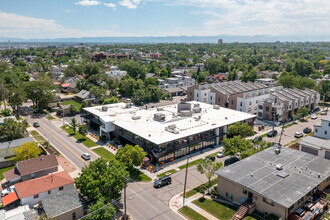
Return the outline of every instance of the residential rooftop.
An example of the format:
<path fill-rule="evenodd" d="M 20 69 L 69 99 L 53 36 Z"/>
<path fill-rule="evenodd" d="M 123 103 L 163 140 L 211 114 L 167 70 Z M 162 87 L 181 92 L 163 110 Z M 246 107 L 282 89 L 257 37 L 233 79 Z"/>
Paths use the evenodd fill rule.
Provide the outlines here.
<path fill-rule="evenodd" d="M 330 160 L 315 156 L 308 153 L 287 148 L 283 148 L 279 154 L 275 153 L 275 147 L 271 147 L 267 149 L 224 168 L 216 171 L 216 174 L 228 180 L 244 187 L 261 196 L 271 200 L 287 208 L 291 206 L 325 180 L 330 177 Z M 282 166 L 283 170 L 278 170 L 275 166 Z"/>
<path fill-rule="evenodd" d="M 74 183 L 74 180 L 64 171 L 56 173 L 34 179 L 19 183 L 15 184 L 15 188 L 18 196 L 20 199 L 24 198 L 44 192 L 50 190 Z"/>
<path fill-rule="evenodd" d="M 58 165 L 58 164 L 55 154 L 50 154 L 52 155 L 43 155 L 38 157 L 25 160 L 17 162 L 17 167 L 19 171 L 21 176 L 22 176 L 40 171 L 47 169 L 48 169 L 59 166 Z"/>
<path fill-rule="evenodd" d="M 319 150 L 321 149 L 325 149 L 330 150 L 330 140 L 327 140 L 320 138 L 312 136 L 308 136 L 304 138 L 299 142 L 299 143 L 303 145 L 311 147 Z"/>
<path fill-rule="evenodd" d="M 86 200 L 79 194 L 75 188 L 57 193 L 59 194 L 55 195 L 47 198 L 43 200 L 42 201 L 43 208 L 47 216 L 47 217 L 54 218 L 71 210 L 73 210 L 82 206 L 84 210 L 88 208 L 88 206 Z"/>
<path fill-rule="evenodd" d="M 24 143 L 28 142 L 32 142 L 35 140 L 31 137 L 27 137 L 29 138 L 23 138 L 10 141 L 5 142 L 1 142 L 0 145 L 0 149 L 4 149 L 13 147 L 17 147 L 24 144 Z"/>
<path fill-rule="evenodd" d="M 239 121 L 243 121 L 255 118 L 257 116 L 250 114 L 225 108 L 195 101 L 185 103 L 191 106 L 191 111 L 187 110 L 178 113 L 178 105 L 169 105 L 156 108 L 146 109 L 141 109 L 137 107 L 127 107 L 126 103 L 121 103 L 105 105 L 104 107 L 100 106 L 84 108 L 85 111 L 97 116 L 105 123 L 112 123 L 133 133 L 155 144 L 165 143 L 170 141 L 207 131 L 235 123 Z M 155 114 L 163 115 L 164 120 L 161 121 L 153 119 Z M 176 131 L 171 133 L 169 127 Z M 195 109 L 199 111 L 194 111 Z"/>

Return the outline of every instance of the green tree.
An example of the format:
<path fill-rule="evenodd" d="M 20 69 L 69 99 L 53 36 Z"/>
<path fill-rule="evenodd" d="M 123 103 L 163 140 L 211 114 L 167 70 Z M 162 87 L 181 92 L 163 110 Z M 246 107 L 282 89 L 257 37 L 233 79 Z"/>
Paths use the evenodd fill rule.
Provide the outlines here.
<path fill-rule="evenodd" d="M 79 124 L 78 130 L 79 134 L 83 135 L 81 136 L 86 136 L 88 133 L 88 129 L 86 125 L 85 124 L 81 124 L 80 126 Z"/>
<path fill-rule="evenodd" d="M 160 77 L 164 79 L 165 79 L 169 77 L 169 73 L 167 69 L 166 68 L 162 68 L 160 72 Z"/>
<path fill-rule="evenodd" d="M 76 113 L 76 109 L 74 105 L 70 105 L 69 110 L 70 114 L 73 115 Z"/>
<path fill-rule="evenodd" d="M 144 83 L 145 88 L 146 87 L 151 86 L 158 86 L 159 84 L 159 80 L 156 78 L 150 77 L 146 79 Z M 164 70 L 166 70 L 165 68 Z"/>
<path fill-rule="evenodd" d="M 186 67 L 186 62 L 182 60 L 180 60 L 178 64 L 179 67 L 181 68 Z"/>
<path fill-rule="evenodd" d="M 13 111 L 13 112 L 18 119 L 19 116 L 19 111 L 22 106 L 24 101 L 25 101 L 25 92 L 21 89 L 15 89 L 10 92 L 8 100 L 8 103 L 11 107 Z"/>
<path fill-rule="evenodd" d="M 0 102 L 1 100 L 4 104 L 5 109 L 6 107 L 6 106 L 8 98 L 9 92 L 7 88 L 6 88 L 4 84 L 0 83 Z"/>
<path fill-rule="evenodd" d="M 246 137 L 254 135 L 254 132 L 252 128 L 246 123 L 240 123 L 238 122 L 234 124 L 229 126 L 227 130 L 227 134 L 229 138 L 240 135 L 240 136 L 245 137 Z"/>
<path fill-rule="evenodd" d="M 323 70 L 323 74 L 326 75 L 326 74 L 330 74 L 330 64 L 326 65 L 325 65 Z"/>
<path fill-rule="evenodd" d="M 125 61 L 123 61 L 120 65 L 120 69 L 126 71 L 128 75 L 135 79 L 139 79 L 144 80 L 146 76 L 147 73 L 146 68 L 144 65 L 138 62 L 127 60 Z"/>
<path fill-rule="evenodd" d="M 218 73 L 219 72 L 218 69 L 222 61 L 218 59 L 214 58 L 210 58 L 206 60 L 205 65 L 205 69 L 209 71 L 208 72 L 212 75 L 214 75 Z"/>
<path fill-rule="evenodd" d="M 83 100 L 81 104 L 81 108 L 80 111 L 84 108 L 88 107 L 88 102 L 85 100 Z"/>
<path fill-rule="evenodd" d="M 318 90 L 320 93 L 321 98 L 324 99 L 325 97 L 325 101 L 329 101 L 330 99 L 330 80 L 324 80 L 320 82 L 318 86 Z"/>
<path fill-rule="evenodd" d="M 243 138 L 240 136 L 235 136 L 232 138 L 225 138 L 223 141 L 223 146 L 225 155 L 235 156 L 238 152 L 242 152 L 248 149 L 251 149 L 252 147 L 251 140 L 247 140 Z"/>
<path fill-rule="evenodd" d="M 126 146 L 118 150 L 117 154 L 116 155 L 116 159 L 122 163 L 128 168 L 130 169 L 134 167 L 132 166 L 137 166 L 141 165 L 142 161 L 146 156 L 147 154 L 140 146 L 136 145 L 134 146 L 127 144 Z"/>
<path fill-rule="evenodd" d="M 169 78 L 171 75 L 172 69 L 172 65 L 169 63 L 167 63 L 165 69 L 166 67 L 166 69 L 168 73 Z"/>
<path fill-rule="evenodd" d="M 35 81 L 32 81 L 26 82 L 25 86 L 25 90 L 27 98 L 32 100 L 34 106 L 36 106 L 40 111 L 48 106 L 48 103 L 52 101 L 55 94 L 54 90 L 52 89 L 54 88 L 49 78 L 42 78 Z"/>
<path fill-rule="evenodd" d="M 105 205 L 110 205 L 110 201 L 120 198 L 122 189 L 124 188 L 125 182 L 129 176 L 128 172 L 126 170 L 124 165 L 115 160 L 108 162 L 107 160 L 100 158 L 96 160 L 90 162 L 88 166 L 84 166 L 79 177 L 75 179 L 76 187 L 83 196 L 87 198 L 90 204 L 91 212 L 98 210 Z M 113 218 L 108 218 L 113 212 L 112 208 L 110 208 L 91 215 L 91 219 L 111 219 Z"/>
<path fill-rule="evenodd" d="M 94 204 L 89 207 L 89 211 L 90 213 L 87 218 L 89 220 L 94 220 L 109 219 L 113 219 L 113 218 L 116 213 L 116 209 L 109 203 L 108 203 L 102 199 L 100 200 L 99 200 Z"/>
<path fill-rule="evenodd" d="M 98 86 L 93 86 L 90 90 L 90 92 L 96 97 L 96 101 L 97 103 L 99 99 L 106 94 L 106 90 L 102 88 L 101 88 Z"/>
<path fill-rule="evenodd" d="M 222 163 L 220 162 L 213 163 L 210 159 L 206 159 L 208 160 L 203 160 L 198 163 L 197 164 L 197 169 L 201 174 L 205 174 L 208 180 L 208 191 L 210 194 L 211 180 L 211 179 L 214 175 L 215 171 L 216 171 L 222 167 Z"/>
<path fill-rule="evenodd" d="M 298 114 L 302 117 L 304 118 L 305 117 L 308 115 L 308 110 L 309 112 L 308 108 L 304 107 L 302 107 L 298 109 Z"/>
<path fill-rule="evenodd" d="M 116 97 L 113 96 L 109 98 L 104 100 L 102 104 L 103 105 L 117 103 L 119 102 L 119 99 Z"/>
<path fill-rule="evenodd" d="M 315 69 L 312 62 L 308 60 L 302 59 L 298 59 L 295 61 L 294 68 L 294 69 L 298 75 L 303 76 L 307 76 L 315 72 Z"/>
<path fill-rule="evenodd" d="M 11 118 L 6 118 L 8 119 L 5 119 L 3 124 L 1 125 L 0 126 L 0 141 L 9 141 L 21 138 L 25 137 L 24 136 L 24 132 L 25 132 L 28 125 L 27 121 L 25 120 L 21 122 L 15 120 Z"/>
<path fill-rule="evenodd" d="M 70 124 L 72 128 L 72 129 L 74 132 L 75 133 L 76 132 L 77 120 L 75 118 L 71 118 L 71 123 Z"/>
<path fill-rule="evenodd" d="M 11 116 L 11 110 L 7 108 L 6 108 L 2 110 L 1 113 L 4 117 L 5 117 Z"/>
<path fill-rule="evenodd" d="M 38 143 L 34 142 L 25 142 L 24 144 L 20 146 L 16 149 L 14 151 L 16 155 L 15 160 L 18 161 L 26 160 L 32 158 L 38 157 L 42 152 L 42 150 L 38 145 Z"/>

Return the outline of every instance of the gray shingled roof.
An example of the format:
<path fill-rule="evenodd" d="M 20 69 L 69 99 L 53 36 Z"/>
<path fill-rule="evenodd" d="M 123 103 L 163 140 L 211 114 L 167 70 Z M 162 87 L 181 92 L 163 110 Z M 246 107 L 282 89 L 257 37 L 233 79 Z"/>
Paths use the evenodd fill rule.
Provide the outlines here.
<path fill-rule="evenodd" d="M 55 218 L 55 217 L 74 209 L 78 208 L 82 206 L 83 206 L 84 211 L 88 207 L 86 202 L 78 192 L 73 188 L 74 189 L 67 190 L 42 200 L 43 208 L 47 216 L 48 217 Z"/>
<path fill-rule="evenodd" d="M 288 208 L 330 176 L 330 161 L 304 152 L 287 148 L 281 149 L 281 153 L 277 155 L 275 153 L 275 148 L 271 147 L 234 164 L 216 171 L 216 174 L 249 190 L 261 196 L 269 199 L 283 206 Z M 283 165 L 283 170 L 280 171 L 274 166 L 279 164 Z"/>
<path fill-rule="evenodd" d="M 5 142 L 1 142 L 0 145 L 0 149 L 4 149 L 8 148 L 15 147 L 22 145 L 26 142 L 31 142 L 35 140 L 31 137 L 27 137 L 29 138 L 23 138 L 10 141 Z"/>

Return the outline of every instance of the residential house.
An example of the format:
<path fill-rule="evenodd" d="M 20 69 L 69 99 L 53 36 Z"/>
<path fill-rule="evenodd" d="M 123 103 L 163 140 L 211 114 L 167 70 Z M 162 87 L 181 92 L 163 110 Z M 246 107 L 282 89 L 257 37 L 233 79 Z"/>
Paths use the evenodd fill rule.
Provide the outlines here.
<path fill-rule="evenodd" d="M 74 189 L 74 180 L 64 171 L 60 172 L 54 173 L 48 175 L 15 184 L 15 189 L 19 199 L 21 200 L 21 205 L 29 205 L 29 207 L 32 207 L 48 197 L 58 194 L 59 192 L 71 189 Z"/>
<path fill-rule="evenodd" d="M 16 162 L 15 168 L 14 168 L 3 173 L 4 176 L 6 181 L 10 183 L 14 183 L 22 181 L 26 181 L 31 179 L 36 178 L 47 175 L 51 173 L 59 171 L 58 170 L 58 164 L 55 154 L 50 154 L 52 155 L 43 155 L 38 157 L 25 160 Z"/>
<path fill-rule="evenodd" d="M 0 210 L 0 219 L 3 220 L 36 220 L 40 218 L 38 215 L 37 211 L 33 209 L 30 209 L 28 205 L 24 205 L 26 206 L 20 206 L 13 209 L 7 210 L 3 210 L 5 209 Z"/>
<path fill-rule="evenodd" d="M 164 91 L 167 89 L 172 88 L 176 88 L 187 87 L 195 85 L 195 79 L 187 76 L 176 75 L 176 77 L 166 78 L 168 79 L 164 80 L 159 79 L 159 83 L 160 81 L 158 88 L 162 89 Z"/>
<path fill-rule="evenodd" d="M 31 137 L 25 137 L 27 138 L 23 138 L 10 141 L 0 143 L 0 158 L 7 157 L 11 157 L 16 155 L 14 151 L 20 146 L 27 142 L 32 142 L 35 140 Z"/>
<path fill-rule="evenodd" d="M 308 136 L 302 139 L 299 143 L 299 150 L 302 151 L 318 156 L 325 158 L 330 160 L 330 116 L 327 116 L 321 119 L 321 123 L 318 125 L 314 125 L 314 136 Z"/>
<path fill-rule="evenodd" d="M 81 90 L 76 96 L 75 98 L 78 102 L 82 103 L 81 102 L 84 100 L 88 102 L 94 102 L 95 100 L 95 96 L 90 92 L 85 90 Z"/>
<path fill-rule="evenodd" d="M 239 219 L 243 218 L 245 214 L 256 211 L 265 215 L 273 214 L 281 219 L 304 220 L 313 219 L 325 211 L 328 203 L 325 194 L 323 190 L 330 185 L 330 161 L 304 152 L 288 148 L 271 147 L 217 171 L 218 181 L 217 191 L 218 195 L 235 204 L 245 207 L 243 213 L 238 212 L 235 216 Z"/>
<path fill-rule="evenodd" d="M 42 206 L 45 213 L 47 217 L 56 220 L 66 220 L 79 219 L 88 213 L 88 206 L 86 200 L 78 193 L 76 189 L 73 188 L 68 190 L 59 192 L 58 194 L 54 195 L 42 200 Z"/>

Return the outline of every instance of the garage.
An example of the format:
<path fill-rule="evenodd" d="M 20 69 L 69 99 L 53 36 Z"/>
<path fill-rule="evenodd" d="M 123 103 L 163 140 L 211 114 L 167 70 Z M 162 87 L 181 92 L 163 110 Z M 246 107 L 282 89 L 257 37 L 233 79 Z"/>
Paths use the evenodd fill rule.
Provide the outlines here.
<path fill-rule="evenodd" d="M 316 156 L 318 156 L 318 150 L 313 149 L 303 146 L 302 147 L 302 151 L 308 153 L 312 154 Z"/>
<path fill-rule="evenodd" d="M 330 159 L 330 151 L 325 151 L 325 157 L 326 159 Z"/>

